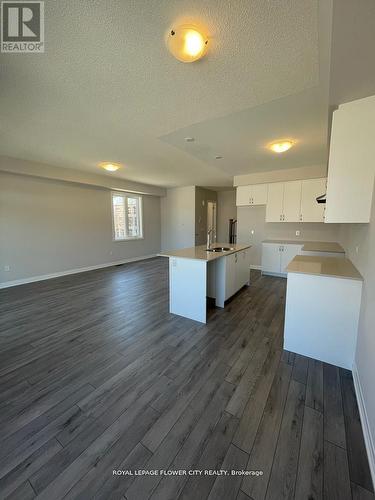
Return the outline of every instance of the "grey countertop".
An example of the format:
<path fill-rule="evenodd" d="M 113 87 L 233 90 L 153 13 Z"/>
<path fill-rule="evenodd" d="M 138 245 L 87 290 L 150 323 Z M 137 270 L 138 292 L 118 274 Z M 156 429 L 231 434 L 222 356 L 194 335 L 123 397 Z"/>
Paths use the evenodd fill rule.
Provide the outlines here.
<path fill-rule="evenodd" d="M 303 240 L 272 239 L 263 240 L 263 243 L 288 244 L 302 245 L 302 251 L 320 252 L 337 253 L 343 254 L 345 251 L 339 243 L 335 242 L 310 241 Z"/>
<path fill-rule="evenodd" d="M 295 273 L 315 275 L 330 277 L 351 279 L 363 281 L 362 276 L 350 260 L 346 258 L 340 257 L 310 256 L 308 255 L 297 255 L 288 265 L 286 269 L 288 273 Z"/>

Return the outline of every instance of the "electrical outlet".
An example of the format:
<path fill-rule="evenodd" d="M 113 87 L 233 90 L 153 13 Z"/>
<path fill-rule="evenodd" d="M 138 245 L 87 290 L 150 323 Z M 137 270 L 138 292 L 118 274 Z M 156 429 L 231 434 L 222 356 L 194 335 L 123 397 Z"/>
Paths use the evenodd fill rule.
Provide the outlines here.
<path fill-rule="evenodd" d="M 10 266 L 9 265 L 5 265 L 4 268 L 4 270 L 5 272 L 9 272 L 10 270 Z"/>
<path fill-rule="evenodd" d="M 298 230 L 296 230 L 295 234 L 297 235 L 295 236 L 300 236 L 300 231 Z"/>

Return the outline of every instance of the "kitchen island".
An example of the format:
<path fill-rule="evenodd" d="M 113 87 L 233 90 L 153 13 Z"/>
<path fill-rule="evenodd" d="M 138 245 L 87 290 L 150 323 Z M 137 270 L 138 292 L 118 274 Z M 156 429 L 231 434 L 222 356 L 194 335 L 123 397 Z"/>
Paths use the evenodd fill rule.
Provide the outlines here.
<path fill-rule="evenodd" d="M 287 265 L 287 287 L 284 338 L 284 349 L 351 370 L 354 359 L 360 309 L 363 278 L 350 260 L 344 257 L 331 257 L 315 255 L 298 255 Z"/>
<path fill-rule="evenodd" d="M 182 316 L 204 323 L 207 321 L 207 297 L 214 299 L 216 307 L 224 307 L 225 301 L 236 293 L 240 288 L 249 283 L 250 267 L 249 245 L 214 243 L 209 250 L 205 245 L 164 252 L 159 255 L 169 258 L 169 284 L 170 312 Z"/>

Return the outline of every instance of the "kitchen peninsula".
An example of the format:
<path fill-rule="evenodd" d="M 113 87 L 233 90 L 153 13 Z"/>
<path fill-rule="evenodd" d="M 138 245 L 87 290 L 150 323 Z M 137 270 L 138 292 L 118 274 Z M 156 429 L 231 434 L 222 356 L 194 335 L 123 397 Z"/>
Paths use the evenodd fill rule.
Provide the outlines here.
<path fill-rule="evenodd" d="M 347 369 L 351 370 L 354 360 L 360 310 L 362 287 L 363 278 L 350 260 L 344 257 L 337 257 L 313 255 L 298 255 L 287 265 L 287 288 L 284 339 L 284 349 Z"/>
<path fill-rule="evenodd" d="M 250 245 L 214 243 L 208 250 L 206 245 L 164 252 L 159 255 L 169 258 L 169 286 L 170 312 L 182 316 L 204 323 L 207 319 L 207 297 L 215 299 L 215 306 L 223 308 L 226 301 L 245 285 L 249 283 L 250 273 L 250 257 L 249 253 Z"/>

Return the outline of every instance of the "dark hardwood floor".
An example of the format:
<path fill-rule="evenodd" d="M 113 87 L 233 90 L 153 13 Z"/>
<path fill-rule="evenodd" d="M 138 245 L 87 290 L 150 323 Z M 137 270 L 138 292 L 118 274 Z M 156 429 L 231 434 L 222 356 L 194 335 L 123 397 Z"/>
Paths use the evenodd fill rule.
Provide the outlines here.
<path fill-rule="evenodd" d="M 369 500 L 374 498 L 351 373 L 323 363 L 282 351 L 282 340 L 286 281 L 252 272 L 252 284 L 239 292 L 223 310 L 210 309 L 208 325 L 203 325 L 168 313 L 168 272 L 166 259 L 159 258 L 4 290 L 0 292 L 0 430 L 0 498 L 57 500 L 61 498 L 141 500 L 145 499 L 276 500 L 284 499 Z M 113 475 L 113 470 L 201 471 L 206 470 L 245 470 L 262 471 L 260 476 L 240 475 Z"/>

